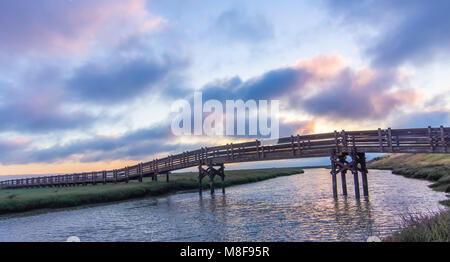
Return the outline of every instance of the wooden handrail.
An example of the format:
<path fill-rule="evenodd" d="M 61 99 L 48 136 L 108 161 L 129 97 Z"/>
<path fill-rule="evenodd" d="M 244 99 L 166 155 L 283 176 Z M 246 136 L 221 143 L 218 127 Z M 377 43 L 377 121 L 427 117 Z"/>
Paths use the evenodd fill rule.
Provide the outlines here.
<path fill-rule="evenodd" d="M 112 183 L 134 179 L 138 179 L 142 176 L 150 176 L 156 173 L 162 173 L 210 163 L 231 163 L 285 159 L 329 156 L 330 152 L 349 153 L 353 148 L 362 153 L 447 153 L 450 145 L 450 128 L 441 126 L 439 128 L 385 129 L 358 131 L 343 131 L 330 133 L 299 135 L 280 138 L 277 143 L 266 145 L 260 140 L 238 143 L 232 143 L 224 145 L 211 147 L 203 147 L 196 150 L 183 152 L 175 155 L 170 155 L 164 158 L 138 164 L 120 169 L 40 177 L 25 178 L 1 181 L 0 188 L 24 188 L 38 186 L 65 185 L 70 184 L 87 184 L 100 182 L 107 183 Z"/>

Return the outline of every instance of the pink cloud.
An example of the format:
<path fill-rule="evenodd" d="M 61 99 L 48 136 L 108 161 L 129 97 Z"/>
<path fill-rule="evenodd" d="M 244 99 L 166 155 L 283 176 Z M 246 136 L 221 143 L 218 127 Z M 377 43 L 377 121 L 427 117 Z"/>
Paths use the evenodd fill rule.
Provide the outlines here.
<path fill-rule="evenodd" d="M 17 0 L 13 1 L 0 1 L 0 48 L 12 52 L 40 51 L 52 52 L 83 51 L 101 41 L 110 42 L 129 34 L 139 33 L 154 29 L 161 25 L 163 20 L 157 17 L 153 17 L 146 9 L 144 0 L 104 0 L 90 1 L 86 0 L 62 1 L 43 0 L 37 1 Z"/>
<path fill-rule="evenodd" d="M 356 69 L 346 64 L 345 60 L 337 54 L 327 56 L 321 56 L 306 60 L 301 60 L 295 65 L 291 67 L 302 80 L 285 90 L 281 96 L 288 100 L 290 107 L 303 110 L 317 117 L 348 118 L 368 118 L 377 119 L 385 116 L 401 106 L 413 104 L 420 100 L 420 94 L 415 90 L 408 87 L 409 76 L 403 70 L 388 70 L 368 68 L 367 67 Z"/>
<path fill-rule="evenodd" d="M 295 66 L 293 66 L 294 69 L 301 70 L 308 72 L 317 79 L 334 76 L 346 67 L 345 66 L 344 60 L 341 56 L 335 55 L 330 55 L 328 56 L 319 56 L 311 59 L 307 59 L 299 60 Z"/>

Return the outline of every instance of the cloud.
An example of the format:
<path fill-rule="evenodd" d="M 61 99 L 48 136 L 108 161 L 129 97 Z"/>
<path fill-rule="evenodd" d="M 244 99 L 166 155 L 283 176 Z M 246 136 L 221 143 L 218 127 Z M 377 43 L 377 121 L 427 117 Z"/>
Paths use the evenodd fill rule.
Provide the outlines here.
<path fill-rule="evenodd" d="M 115 137 L 97 136 L 87 139 L 74 140 L 66 144 L 59 144 L 43 149 L 31 148 L 32 141 L 26 143 L 14 140 L 0 141 L 0 152 L 5 155 L 0 159 L 0 163 L 5 165 L 14 164 L 41 163 L 53 163 L 61 160 L 65 160 L 79 156 L 79 161 L 84 162 L 91 162 L 122 159 L 128 159 L 137 160 L 143 157 L 157 153 L 166 152 L 174 149 L 179 146 L 168 143 L 172 136 L 169 125 L 160 125 L 131 131 L 121 136 Z"/>
<path fill-rule="evenodd" d="M 315 125 L 315 121 L 313 120 L 295 120 L 293 121 L 280 121 L 280 127 L 279 134 L 280 132 L 280 137 L 286 137 L 299 134 L 300 135 L 305 134 L 309 134 L 314 132 Z"/>
<path fill-rule="evenodd" d="M 101 39 L 112 39 L 111 37 L 123 36 L 135 32 L 143 32 L 159 26 L 163 20 L 152 16 L 145 10 L 145 0 L 132 0 L 128 1 L 114 0 L 98 0 L 94 1 L 86 0 L 61 1 L 47 0 L 33 1 L 19 0 L 0 1 L 0 49 L 4 51 L 25 53 L 29 51 L 40 52 L 45 51 L 62 52 L 83 50 Z"/>
<path fill-rule="evenodd" d="M 2 88 L 0 91 L 0 131 L 9 131 L 31 133 L 39 133 L 60 130 L 67 130 L 90 126 L 93 122 L 97 120 L 97 116 L 77 109 L 72 109 L 68 108 L 66 102 L 67 98 L 58 85 L 59 81 L 57 78 L 59 72 L 51 68 L 47 68 L 44 70 L 39 70 L 36 72 L 30 72 L 26 79 L 22 79 L 22 83 L 2 83 Z"/>
<path fill-rule="evenodd" d="M 446 0 L 436 0 L 431 3 L 420 0 L 405 0 L 395 1 L 383 0 L 379 1 L 363 0 L 340 1 L 334 0 L 328 0 L 329 7 L 331 13 L 341 15 L 346 23 L 351 26 L 364 24 L 372 27 L 377 30 L 377 34 L 366 48 L 366 52 L 372 59 L 373 64 L 377 66 L 391 67 L 395 67 L 406 62 L 419 63 L 426 63 L 443 56 L 449 58 L 447 54 L 450 48 L 450 35 L 446 32 L 450 31 L 450 19 L 447 18 L 450 11 L 450 2 Z"/>
<path fill-rule="evenodd" d="M 8 131 L 32 133 L 37 133 L 86 128 L 95 125 L 104 123 L 111 120 L 111 106 L 124 102 L 132 102 L 143 95 L 157 95 L 167 99 L 174 95 L 181 96 L 185 95 L 187 91 L 185 84 L 184 71 L 189 65 L 189 59 L 180 54 L 168 53 L 157 54 L 152 45 L 145 41 L 141 35 L 125 39 L 105 56 L 93 57 L 88 61 L 74 68 L 63 69 L 55 63 L 43 61 L 24 68 L 15 76 L 11 73 L 5 76 L 15 81 L 0 81 L 0 131 Z M 90 105 L 94 105 L 95 110 L 91 110 Z"/>
<path fill-rule="evenodd" d="M 216 99 L 220 100 L 235 99 L 241 99 L 245 100 L 252 99 L 258 100 L 263 99 L 274 98 L 286 92 L 291 88 L 301 85 L 305 78 L 308 78 L 308 72 L 301 72 L 293 68 L 282 68 L 271 70 L 258 77 L 252 78 L 243 82 L 239 76 L 235 76 L 231 78 L 219 79 L 207 84 L 202 88 L 204 99 Z"/>
<path fill-rule="evenodd" d="M 347 68 L 335 76 L 328 80 L 326 84 L 321 86 L 317 86 L 317 93 L 309 97 L 302 99 L 300 107 L 312 114 L 318 116 L 326 116 L 331 118 L 350 119 L 380 119 L 384 118 L 399 107 L 405 104 L 412 103 L 417 99 L 417 94 L 413 89 L 394 91 L 391 89 L 398 83 L 394 73 L 388 72 L 375 72 L 371 70 L 355 70 Z"/>
<path fill-rule="evenodd" d="M 274 33 L 272 26 L 263 15 L 248 14 L 241 9 L 233 8 L 221 13 L 216 19 L 211 31 L 220 36 L 221 39 L 225 38 L 229 41 L 239 41 L 248 42 L 254 44 L 255 42 L 264 41 L 273 37 Z"/>
<path fill-rule="evenodd" d="M 450 125 L 450 112 L 446 111 L 430 111 L 426 112 L 413 112 L 406 114 L 401 114 L 393 120 L 393 128 L 411 127 L 412 128 L 422 128 L 427 126 L 438 127 L 441 125 L 448 126 Z"/>
<path fill-rule="evenodd" d="M 162 81 L 172 77 L 177 77 L 177 74 L 186 66 L 187 62 L 174 56 L 168 55 L 163 55 L 160 57 L 151 57 L 147 55 L 130 58 L 125 56 L 116 56 L 110 59 L 89 62 L 76 69 L 71 78 L 66 83 L 68 91 L 83 101 L 88 101 L 98 103 L 108 103 L 122 101 L 135 97 L 143 92 L 152 89 L 156 92 L 161 93 L 165 93 L 166 84 Z"/>
<path fill-rule="evenodd" d="M 237 76 L 230 78 L 213 81 L 202 88 L 204 99 L 213 99 L 223 100 L 232 99 L 241 99 L 245 101 L 251 99 L 257 100 L 264 99 L 280 99 L 280 106 L 288 110 L 299 110 L 315 116 L 345 119 L 379 119 L 385 117 L 402 105 L 414 102 L 418 96 L 413 89 L 394 89 L 402 84 L 406 80 L 398 77 L 397 71 L 385 70 L 377 70 L 366 68 L 354 69 L 346 65 L 343 59 L 335 55 L 330 56 L 321 56 L 307 60 L 301 60 L 294 66 L 275 69 L 264 73 L 260 76 L 243 81 Z"/>

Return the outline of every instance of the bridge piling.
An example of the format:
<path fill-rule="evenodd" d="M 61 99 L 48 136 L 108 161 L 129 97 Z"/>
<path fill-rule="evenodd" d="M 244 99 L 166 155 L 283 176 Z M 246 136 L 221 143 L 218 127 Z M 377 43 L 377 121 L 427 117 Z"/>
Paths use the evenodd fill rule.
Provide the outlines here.
<path fill-rule="evenodd" d="M 224 171 L 221 177 L 222 192 L 224 195 L 225 191 L 225 185 L 224 180 L 225 176 Z"/>
<path fill-rule="evenodd" d="M 129 169 L 128 165 L 125 169 L 125 182 L 128 183 L 129 181 Z"/>
<path fill-rule="evenodd" d="M 338 194 L 337 196 L 337 182 L 336 173 L 333 172 L 332 175 L 332 186 L 333 194 L 334 198 L 337 198 Z"/>
<path fill-rule="evenodd" d="M 352 170 L 352 171 L 354 178 L 355 195 L 356 200 L 357 199 L 360 199 L 360 190 L 359 183 L 358 172 Z"/>
<path fill-rule="evenodd" d="M 199 177 L 198 181 L 199 185 L 199 193 L 201 196 L 202 192 L 202 177 L 203 179 L 202 168 L 200 164 L 199 167 Z"/>
<path fill-rule="evenodd" d="M 341 180 L 343 195 L 346 196 L 348 195 L 347 191 L 346 176 L 346 171 L 341 171 Z"/>
<path fill-rule="evenodd" d="M 366 167 L 366 160 L 365 153 L 357 153 L 357 149 L 356 148 L 352 148 L 351 154 L 352 162 L 351 164 L 352 168 L 352 172 L 354 175 L 355 192 L 355 196 L 358 200 L 360 197 L 360 192 L 359 181 L 358 172 L 362 173 L 361 174 L 363 187 L 363 193 L 364 197 L 368 197 L 369 195 L 368 184 L 367 175 L 368 171 Z"/>
<path fill-rule="evenodd" d="M 336 152 L 337 151 L 333 150 L 330 157 L 331 165 L 331 171 L 330 171 L 332 178 L 332 185 L 333 197 L 336 198 L 337 198 L 337 181 L 336 174 L 338 173 L 337 168 L 338 170 L 338 166 Z"/>
<path fill-rule="evenodd" d="M 138 181 L 141 182 L 143 181 L 143 175 L 142 162 L 138 164 Z"/>
<path fill-rule="evenodd" d="M 366 158 L 364 153 L 359 153 L 359 157 L 361 169 L 361 173 L 363 188 L 363 193 L 364 197 L 368 197 L 369 195 L 368 184 L 368 180 L 367 175 L 368 171 L 366 167 Z"/>
<path fill-rule="evenodd" d="M 368 197 L 369 193 L 368 188 L 366 161 L 365 153 L 357 153 L 356 148 L 352 147 L 350 152 L 351 162 L 348 162 L 346 159 L 349 154 L 345 152 L 337 154 L 337 150 L 332 150 L 330 158 L 331 162 L 331 167 L 332 183 L 333 197 L 337 199 L 337 174 L 341 174 L 342 192 L 344 196 L 347 196 L 346 174 L 349 169 L 353 175 L 354 180 L 355 194 L 355 198 L 358 199 L 360 198 L 360 191 L 359 178 L 358 173 L 361 173 L 363 186 L 363 193 L 364 197 Z"/>
<path fill-rule="evenodd" d="M 202 192 L 202 181 L 203 177 L 208 176 L 210 179 L 210 188 L 211 194 L 214 194 L 215 189 L 214 182 L 214 178 L 216 175 L 221 177 L 222 183 L 222 190 L 223 194 L 225 192 L 224 183 L 224 176 L 225 178 L 224 171 L 224 164 L 220 164 L 214 165 L 210 163 L 206 169 L 203 168 L 202 164 L 199 165 L 199 191 L 200 195 Z M 214 167 L 219 165 L 219 168 Z"/>
<path fill-rule="evenodd" d="M 102 178 L 104 186 L 106 183 L 107 172 L 105 171 L 102 172 Z"/>
<path fill-rule="evenodd" d="M 347 170 L 343 169 L 342 169 L 340 173 L 341 173 L 341 177 L 342 191 L 343 195 L 345 196 L 349 195 L 347 193 L 347 189 L 346 176 Z M 339 157 L 339 161 L 342 163 L 345 163 L 346 161 L 346 155 L 342 155 Z"/>

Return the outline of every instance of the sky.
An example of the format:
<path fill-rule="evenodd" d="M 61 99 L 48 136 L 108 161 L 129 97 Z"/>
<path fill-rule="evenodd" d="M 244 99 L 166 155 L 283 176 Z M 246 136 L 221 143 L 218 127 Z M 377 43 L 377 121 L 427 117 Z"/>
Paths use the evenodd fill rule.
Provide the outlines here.
<path fill-rule="evenodd" d="M 318 133 L 336 130 L 363 130 L 381 128 L 404 128 L 449 125 L 450 115 L 450 17 L 450 2 L 446 0 L 423 1 L 419 0 L 346 0 L 261 1 L 87 0 L 2 0 L 0 4 L 0 175 L 66 173 L 118 168 L 159 157 L 201 147 L 245 140 L 241 137 L 174 136 L 170 128 L 173 113 L 170 104 L 179 99 L 190 99 L 195 91 L 201 91 L 205 99 L 280 100 L 280 135 Z M 236 165 L 240 167 L 326 164 L 322 158 Z"/>

